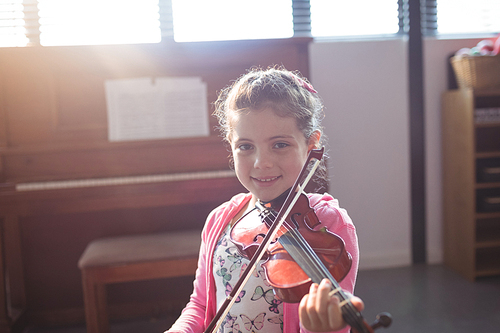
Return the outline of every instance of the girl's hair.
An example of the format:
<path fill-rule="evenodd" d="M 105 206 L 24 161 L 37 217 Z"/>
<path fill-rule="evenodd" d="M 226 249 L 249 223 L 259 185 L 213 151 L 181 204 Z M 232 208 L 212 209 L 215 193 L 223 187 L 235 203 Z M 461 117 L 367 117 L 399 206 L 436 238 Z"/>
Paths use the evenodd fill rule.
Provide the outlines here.
<path fill-rule="evenodd" d="M 324 116 L 322 100 L 309 82 L 297 72 L 292 72 L 282 68 L 271 67 L 266 70 L 254 68 L 242 76 L 231 85 L 222 90 L 215 104 L 215 115 L 219 122 L 219 129 L 224 139 L 230 144 L 233 127 L 231 121 L 232 115 L 262 110 L 269 107 L 279 116 L 295 118 L 298 128 L 303 132 L 306 142 L 316 130 L 322 132 L 321 121 Z M 326 188 L 326 170 L 324 158 L 316 174 L 321 186 Z M 321 148 L 325 135 L 321 135 L 321 140 L 316 148 Z"/>

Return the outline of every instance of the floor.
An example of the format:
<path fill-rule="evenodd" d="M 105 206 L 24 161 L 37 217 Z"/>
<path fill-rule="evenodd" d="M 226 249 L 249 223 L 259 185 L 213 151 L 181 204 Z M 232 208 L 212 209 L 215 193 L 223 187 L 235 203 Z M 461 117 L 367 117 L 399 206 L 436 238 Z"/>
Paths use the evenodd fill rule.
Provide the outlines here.
<path fill-rule="evenodd" d="M 373 321 L 377 313 L 386 311 L 392 314 L 393 324 L 384 332 L 413 333 L 469 333 L 473 332 L 490 333 L 500 333 L 500 277 L 480 279 L 473 283 L 442 266 L 415 266 L 413 267 L 366 271 L 360 271 L 355 294 L 362 298 L 365 303 L 363 315 L 368 323 Z M 382 333 L 383 329 L 377 331 Z"/>
<path fill-rule="evenodd" d="M 366 321 L 371 323 L 379 312 L 390 312 L 394 321 L 388 329 L 378 329 L 378 333 L 468 333 L 472 332 L 491 333 L 500 333 L 500 277 L 490 278 L 483 278 L 473 283 L 466 280 L 460 276 L 442 266 L 436 265 L 427 265 L 377 270 L 365 270 L 359 272 L 355 294 L 361 297 L 366 305 L 363 314 Z M 169 328 L 173 318 L 129 322 L 113 323 L 111 327 L 111 333 L 126 333 L 130 332 L 153 333 L 160 333 Z M 28 329 L 23 333 L 86 333 L 84 326 L 53 329 Z"/>

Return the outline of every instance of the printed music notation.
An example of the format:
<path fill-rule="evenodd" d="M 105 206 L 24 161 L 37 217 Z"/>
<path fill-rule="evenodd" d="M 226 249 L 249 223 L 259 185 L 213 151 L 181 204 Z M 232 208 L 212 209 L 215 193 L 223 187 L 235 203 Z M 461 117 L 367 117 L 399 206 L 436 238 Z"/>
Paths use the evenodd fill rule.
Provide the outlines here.
<path fill-rule="evenodd" d="M 200 77 L 162 77 L 160 78 L 139 78 L 112 80 L 105 81 L 105 88 L 108 122 L 108 141 L 123 141 L 157 139 L 206 136 L 210 134 L 206 83 L 202 82 Z"/>

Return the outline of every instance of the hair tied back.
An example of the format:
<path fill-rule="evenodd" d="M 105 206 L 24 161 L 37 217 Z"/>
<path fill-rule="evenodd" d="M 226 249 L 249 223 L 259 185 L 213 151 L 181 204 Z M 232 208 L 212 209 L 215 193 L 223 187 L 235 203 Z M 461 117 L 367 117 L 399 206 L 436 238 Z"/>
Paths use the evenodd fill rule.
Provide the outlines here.
<path fill-rule="evenodd" d="M 295 80 L 298 85 L 304 88 L 310 92 L 316 94 L 317 92 L 310 83 L 307 82 L 301 78 L 295 75 L 293 75 L 294 80 Z"/>

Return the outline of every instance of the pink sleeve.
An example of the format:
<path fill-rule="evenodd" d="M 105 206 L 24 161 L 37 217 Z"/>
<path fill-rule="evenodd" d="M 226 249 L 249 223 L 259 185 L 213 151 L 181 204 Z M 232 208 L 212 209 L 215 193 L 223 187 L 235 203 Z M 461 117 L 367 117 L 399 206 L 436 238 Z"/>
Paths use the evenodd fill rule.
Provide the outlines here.
<path fill-rule="evenodd" d="M 207 271 L 209 263 L 209 252 L 210 243 L 209 239 L 210 229 L 213 225 L 217 217 L 215 209 L 208 217 L 201 235 L 201 244 L 199 253 L 198 264 L 193 285 L 193 291 L 190 297 L 190 300 L 182 312 L 180 316 L 169 330 L 164 333 L 199 333 L 204 332 L 204 326 L 207 309 L 208 285 L 211 282 L 207 280 L 208 273 Z"/>
<path fill-rule="evenodd" d="M 212 254 L 221 231 L 225 228 L 231 219 L 236 213 L 250 198 L 250 194 L 240 194 L 235 196 L 229 201 L 221 205 L 213 210 L 208 217 L 201 235 L 201 243 L 198 261 L 198 266 L 193 284 L 193 291 L 188 302 L 181 315 L 173 325 L 166 333 L 203 333 L 206 327 L 215 315 L 216 309 L 215 284 L 213 279 L 212 262 Z"/>
<path fill-rule="evenodd" d="M 339 283 L 342 288 L 352 294 L 353 293 L 358 271 L 359 261 L 359 253 L 358 240 L 355 227 L 346 211 L 338 206 L 336 199 L 329 201 L 323 201 L 314 207 L 316 213 L 323 226 L 327 226 L 328 230 L 337 235 L 343 240 L 347 251 L 352 256 L 352 265 L 346 277 Z"/>

